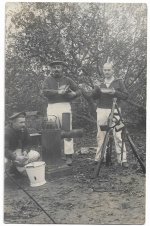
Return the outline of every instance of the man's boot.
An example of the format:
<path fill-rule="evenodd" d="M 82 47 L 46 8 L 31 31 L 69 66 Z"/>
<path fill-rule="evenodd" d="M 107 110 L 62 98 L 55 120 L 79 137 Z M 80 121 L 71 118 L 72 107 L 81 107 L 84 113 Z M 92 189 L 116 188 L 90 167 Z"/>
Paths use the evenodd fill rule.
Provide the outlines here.
<path fill-rule="evenodd" d="M 72 164 L 72 154 L 68 154 L 70 155 L 66 155 L 66 164 L 69 166 L 73 165 Z"/>

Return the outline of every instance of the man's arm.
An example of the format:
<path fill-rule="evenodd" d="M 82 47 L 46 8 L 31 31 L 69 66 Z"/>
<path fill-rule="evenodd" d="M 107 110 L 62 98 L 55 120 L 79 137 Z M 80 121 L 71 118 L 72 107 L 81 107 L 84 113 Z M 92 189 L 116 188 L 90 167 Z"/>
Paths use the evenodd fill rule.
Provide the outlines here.
<path fill-rule="evenodd" d="M 119 79 L 119 89 L 116 89 L 114 95 L 116 97 L 120 99 L 125 100 L 128 98 L 128 92 L 122 79 Z"/>
<path fill-rule="evenodd" d="M 96 85 L 92 91 L 91 92 L 90 97 L 94 98 L 92 99 L 96 99 L 100 98 L 101 92 L 100 87 Z"/>
<path fill-rule="evenodd" d="M 47 98 L 52 98 L 56 97 L 60 98 L 59 97 L 64 95 L 66 94 L 66 90 L 62 89 L 54 89 L 49 87 L 50 83 L 49 85 L 50 81 L 48 80 L 52 78 L 48 78 L 43 82 L 42 91 L 43 95 Z"/>
<path fill-rule="evenodd" d="M 92 91 L 91 95 L 93 99 L 98 99 L 101 95 L 101 94 L 105 95 L 104 94 L 108 95 L 113 97 L 112 98 L 116 97 L 117 98 L 124 100 L 128 98 L 128 93 L 122 79 L 118 79 L 117 81 L 119 84 L 118 83 L 118 88 L 101 88 L 97 86 L 96 85 L 93 91 Z"/>
<path fill-rule="evenodd" d="M 76 83 L 70 78 L 68 78 L 69 84 L 69 88 L 71 92 L 70 93 L 73 91 L 74 95 L 72 96 L 77 97 L 81 95 L 81 91 Z M 69 94 L 69 93 L 68 92 L 68 94 Z"/>
<path fill-rule="evenodd" d="M 52 89 L 49 88 L 48 83 L 48 79 L 46 79 L 43 83 L 42 88 L 42 92 L 45 97 L 50 98 L 48 97 L 53 97 L 58 94 L 58 90 Z"/>
<path fill-rule="evenodd" d="M 10 138 L 9 134 L 5 134 L 5 157 L 11 160 L 15 160 L 16 158 L 16 156 L 13 152 L 13 150 L 11 150 L 10 143 Z"/>
<path fill-rule="evenodd" d="M 27 152 L 28 153 L 30 151 L 31 147 L 31 138 L 29 134 L 27 129 L 25 128 L 26 129 L 21 132 L 22 134 L 21 141 L 22 139 L 21 143 L 22 141 L 22 150 Z"/>
<path fill-rule="evenodd" d="M 28 149 L 25 149 L 26 153 L 26 156 L 24 155 L 17 156 L 15 152 L 14 154 L 14 150 L 12 150 L 11 146 L 10 141 L 12 138 L 11 139 L 11 134 L 10 134 L 6 132 L 5 133 L 5 157 L 9 159 L 10 160 L 12 160 L 14 164 L 20 166 L 24 166 L 24 164 L 28 158 L 27 154 L 28 150 L 27 152 Z M 27 144 L 27 142 L 26 144 L 27 140 L 24 140 L 25 144 L 24 142 L 25 147 Z"/>

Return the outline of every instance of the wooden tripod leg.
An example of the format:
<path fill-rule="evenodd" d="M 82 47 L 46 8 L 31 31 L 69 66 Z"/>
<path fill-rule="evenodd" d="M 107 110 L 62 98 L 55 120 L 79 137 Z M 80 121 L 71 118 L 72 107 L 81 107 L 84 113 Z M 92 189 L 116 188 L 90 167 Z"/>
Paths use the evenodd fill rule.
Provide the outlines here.
<path fill-rule="evenodd" d="M 106 166 L 109 166 L 110 160 L 110 139 L 109 139 L 106 149 Z"/>
<path fill-rule="evenodd" d="M 97 165 L 94 170 L 94 172 L 92 176 L 92 178 L 96 178 L 99 174 L 100 169 L 102 164 L 103 158 L 104 160 L 104 156 L 106 149 L 106 148 L 108 144 L 109 138 L 109 134 L 110 130 L 109 129 L 106 133 L 102 147 L 101 155 L 100 160 L 99 160 Z"/>
<path fill-rule="evenodd" d="M 112 152 L 113 140 L 113 134 L 111 134 L 109 140 L 110 140 L 110 144 L 109 157 L 109 165 L 111 165 Z"/>
<path fill-rule="evenodd" d="M 133 153 L 137 159 L 141 167 L 144 174 L 146 173 L 146 169 L 144 164 L 139 155 L 138 154 L 136 149 L 137 149 L 132 140 L 128 132 L 129 131 L 126 131 L 126 135 L 131 147 L 131 148 L 133 152 Z"/>
<path fill-rule="evenodd" d="M 111 161 L 112 149 L 113 137 L 113 133 L 112 128 L 109 134 L 109 138 L 108 143 L 106 147 L 107 148 L 106 151 L 106 166 L 110 166 L 111 165 Z"/>
<path fill-rule="evenodd" d="M 121 166 L 122 164 L 123 159 L 123 155 L 125 140 L 124 142 L 125 136 L 124 137 L 125 133 L 124 135 L 125 131 L 123 127 L 121 134 L 122 141 L 121 154 Z"/>
<path fill-rule="evenodd" d="M 127 137 L 129 143 L 133 152 L 133 153 L 137 159 L 141 167 L 144 174 L 146 173 L 146 168 L 143 162 L 138 154 L 137 149 L 130 136 L 127 129 L 126 130 L 126 125 L 124 129 L 125 131 L 125 133 Z M 121 120 L 123 123 L 123 119 L 117 104 L 116 103 L 116 107 Z"/>

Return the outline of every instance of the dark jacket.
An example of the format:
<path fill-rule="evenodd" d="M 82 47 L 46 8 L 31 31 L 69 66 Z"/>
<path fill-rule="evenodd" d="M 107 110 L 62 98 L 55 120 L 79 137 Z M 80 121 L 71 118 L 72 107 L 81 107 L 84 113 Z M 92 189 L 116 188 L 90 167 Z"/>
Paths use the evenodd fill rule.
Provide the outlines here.
<path fill-rule="evenodd" d="M 22 149 L 27 148 L 29 147 L 30 140 L 30 136 L 26 128 L 23 132 L 15 130 L 12 126 L 8 125 L 7 127 L 6 125 L 5 132 L 5 157 L 12 160 L 14 159 L 13 151 L 15 151 L 16 149 L 20 149 L 24 150 Z"/>
<path fill-rule="evenodd" d="M 51 76 L 50 76 L 46 78 L 43 83 L 43 88 L 42 88 L 44 96 L 48 98 L 48 102 L 51 103 L 67 102 L 71 102 L 71 100 L 75 98 L 72 98 L 68 97 L 67 93 L 63 95 L 62 94 L 58 94 L 58 90 L 59 90 L 61 86 L 65 86 L 70 88 L 67 88 L 72 91 L 76 92 L 76 97 L 80 95 L 80 90 L 79 90 L 77 85 L 76 84 L 73 80 L 69 78 L 64 76 L 59 79 L 61 80 L 58 81 L 54 78 Z"/>
<path fill-rule="evenodd" d="M 123 80 L 121 79 L 114 79 L 108 88 L 107 87 L 105 83 L 101 83 L 100 87 L 96 86 L 95 87 L 94 92 L 93 90 L 92 95 L 93 99 L 97 99 L 97 107 L 99 108 L 110 109 L 112 108 L 113 98 L 116 97 L 117 99 L 117 103 L 119 107 L 120 105 L 121 100 L 126 100 L 128 97 L 128 93 L 124 84 Z M 114 87 L 115 93 L 116 94 L 112 95 L 100 92 L 100 88 L 110 89 Z"/>

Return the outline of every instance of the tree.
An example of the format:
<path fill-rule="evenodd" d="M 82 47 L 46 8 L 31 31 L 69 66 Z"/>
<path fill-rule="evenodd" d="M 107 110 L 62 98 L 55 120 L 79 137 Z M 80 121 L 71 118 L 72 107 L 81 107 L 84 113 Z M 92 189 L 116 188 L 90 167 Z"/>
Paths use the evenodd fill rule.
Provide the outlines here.
<path fill-rule="evenodd" d="M 113 61 L 114 64 L 115 76 L 124 78 L 130 94 L 130 100 L 139 105 L 145 108 L 146 90 L 147 34 L 146 25 L 147 25 L 146 4 L 113 4 L 91 3 L 19 3 L 18 13 L 8 10 L 6 19 L 12 19 L 7 27 L 6 32 L 6 112 L 9 113 L 12 108 L 28 110 L 38 110 L 43 108 L 45 101 L 40 93 L 42 82 L 46 73 L 46 66 L 51 60 L 58 59 L 65 60 L 68 64 L 68 68 L 66 72 L 69 76 L 76 80 L 78 84 L 84 83 L 92 88 L 101 81 L 103 77 L 101 69 L 103 64 L 108 60 Z"/>

